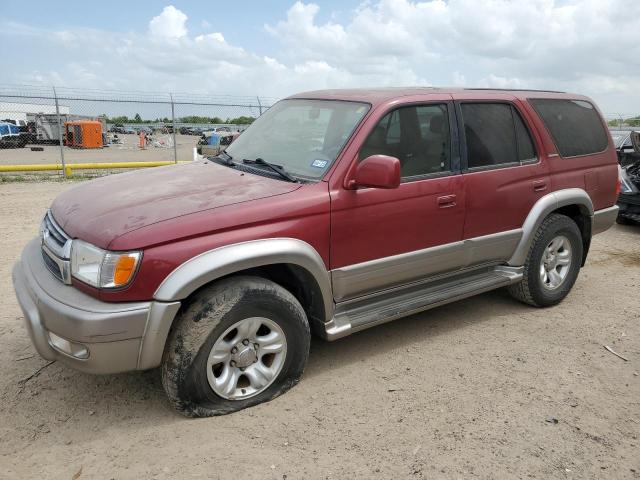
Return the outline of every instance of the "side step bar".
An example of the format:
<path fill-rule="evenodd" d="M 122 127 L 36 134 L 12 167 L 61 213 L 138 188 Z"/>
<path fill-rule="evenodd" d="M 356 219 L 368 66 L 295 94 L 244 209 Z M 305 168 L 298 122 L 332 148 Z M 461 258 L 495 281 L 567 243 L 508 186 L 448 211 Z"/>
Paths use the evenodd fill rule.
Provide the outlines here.
<path fill-rule="evenodd" d="M 498 266 L 489 267 L 470 273 L 462 274 L 427 283 L 413 284 L 399 289 L 395 289 L 337 304 L 333 319 L 325 324 L 326 339 L 332 341 L 364 329 L 478 294 L 518 282 L 523 278 L 523 267 L 514 267 Z"/>

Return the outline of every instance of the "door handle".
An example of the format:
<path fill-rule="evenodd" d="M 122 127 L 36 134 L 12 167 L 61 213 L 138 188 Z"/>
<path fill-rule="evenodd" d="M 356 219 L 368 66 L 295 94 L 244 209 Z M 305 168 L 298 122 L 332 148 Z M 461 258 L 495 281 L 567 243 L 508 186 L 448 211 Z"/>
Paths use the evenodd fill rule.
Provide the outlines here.
<path fill-rule="evenodd" d="M 447 195 L 443 196 L 437 197 L 437 203 L 439 208 L 449 208 L 454 207 L 457 205 L 456 200 L 456 195 Z"/>
<path fill-rule="evenodd" d="M 545 191 L 547 188 L 547 182 L 544 180 L 533 181 L 533 188 L 534 192 L 538 192 Z"/>

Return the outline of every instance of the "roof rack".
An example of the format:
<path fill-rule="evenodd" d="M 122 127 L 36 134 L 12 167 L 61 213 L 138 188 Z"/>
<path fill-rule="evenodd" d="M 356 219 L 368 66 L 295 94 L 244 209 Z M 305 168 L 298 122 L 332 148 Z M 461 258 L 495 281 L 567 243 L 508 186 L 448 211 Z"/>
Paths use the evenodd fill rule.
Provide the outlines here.
<path fill-rule="evenodd" d="M 550 90 L 534 89 L 529 89 L 523 88 L 525 89 L 507 88 L 481 88 L 464 88 L 464 90 L 470 90 L 493 91 L 516 91 L 531 92 L 554 93 L 565 93 L 567 92 L 561 91 Z"/>

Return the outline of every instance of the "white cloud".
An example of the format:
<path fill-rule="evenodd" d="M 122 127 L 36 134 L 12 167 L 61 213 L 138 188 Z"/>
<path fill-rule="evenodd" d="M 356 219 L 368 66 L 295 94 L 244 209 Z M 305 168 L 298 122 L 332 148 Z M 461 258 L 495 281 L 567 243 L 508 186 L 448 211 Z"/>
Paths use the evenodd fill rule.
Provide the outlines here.
<path fill-rule="evenodd" d="M 196 43 L 204 43 L 208 41 L 215 42 L 215 43 L 224 44 L 225 42 L 224 36 L 220 33 L 218 32 L 214 32 L 216 33 L 211 33 L 209 34 L 196 36 L 195 39 Z"/>
<path fill-rule="evenodd" d="M 632 112 L 640 110 L 640 66 L 629 49 L 619 47 L 637 45 L 637 29 L 634 23 L 622 19 L 640 17 L 640 2 L 636 0 L 459 0 L 442 1 L 380 0 L 361 4 L 351 17 L 337 23 L 335 19 L 324 24 L 316 20 L 319 9 L 316 5 L 297 2 L 289 9 L 286 19 L 265 29 L 283 43 L 285 58 L 298 62 L 323 61 L 356 77 L 364 86 L 372 79 L 377 84 L 400 83 L 412 79 L 421 84 L 491 87 L 498 88 L 535 88 L 564 89 L 589 94 L 608 107 Z M 624 88 L 626 100 L 614 99 L 609 93 L 616 92 L 620 96 Z M 636 88 L 628 88 L 635 82 Z"/>
<path fill-rule="evenodd" d="M 235 26 L 195 19 L 198 34 L 189 34 L 187 14 L 170 5 L 149 21 L 148 32 L 126 34 L 80 28 L 51 31 L 14 23 L 0 21 L 0 35 L 20 36 L 24 41 L 13 42 L 21 47 L 30 41 L 34 54 L 21 56 L 43 60 L 15 62 L 12 68 L 0 71 L 0 81 L 37 81 L 101 88 L 138 89 L 141 85 L 152 89 L 250 95 L 284 96 L 302 90 L 343 87 L 402 85 L 443 85 L 512 88 L 543 88 L 575 91 L 593 96 L 605 111 L 640 112 L 640 65 L 632 48 L 638 41 L 636 22 L 628 20 L 640 18 L 640 1 L 634 0 L 368 0 L 350 12 L 320 12 L 319 5 L 297 1 L 276 21 L 254 35 L 265 35 L 276 46 L 260 54 L 226 40 Z M 328 14 L 329 21 L 319 21 L 320 13 Z M 49 56 L 57 61 L 45 66 Z"/>
<path fill-rule="evenodd" d="M 172 5 L 164 7 L 164 8 L 160 15 L 153 17 L 149 24 L 149 31 L 152 36 L 164 38 L 178 38 L 185 37 L 188 32 L 186 26 L 188 16 Z"/>

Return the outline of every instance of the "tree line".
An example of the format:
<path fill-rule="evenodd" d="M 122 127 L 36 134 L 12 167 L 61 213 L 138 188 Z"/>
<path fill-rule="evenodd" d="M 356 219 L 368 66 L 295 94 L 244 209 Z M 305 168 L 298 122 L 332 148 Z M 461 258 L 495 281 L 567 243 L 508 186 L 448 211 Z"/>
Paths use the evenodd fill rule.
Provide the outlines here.
<path fill-rule="evenodd" d="M 608 125 L 614 127 L 622 125 L 625 125 L 633 127 L 640 127 L 640 116 L 636 116 L 636 117 L 629 118 L 621 120 L 622 119 L 613 119 L 608 121 Z"/>
<path fill-rule="evenodd" d="M 195 116 L 176 117 L 176 123 L 199 124 L 222 124 L 245 125 L 251 124 L 255 119 L 255 117 L 249 116 L 241 116 L 233 118 L 229 118 L 223 119 L 219 117 Z M 169 124 L 173 122 L 167 117 L 161 118 L 157 118 L 153 120 L 147 119 L 143 119 L 140 114 L 136 113 L 134 117 L 130 118 L 126 115 L 110 117 L 106 115 L 103 116 L 108 124 L 137 124 L 160 123 Z"/>

